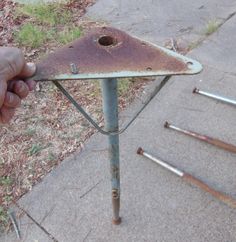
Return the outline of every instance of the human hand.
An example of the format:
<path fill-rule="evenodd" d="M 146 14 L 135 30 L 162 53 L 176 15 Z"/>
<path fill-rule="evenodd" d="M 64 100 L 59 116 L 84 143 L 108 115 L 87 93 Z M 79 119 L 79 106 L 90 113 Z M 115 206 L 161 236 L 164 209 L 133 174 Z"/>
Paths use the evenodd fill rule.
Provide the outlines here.
<path fill-rule="evenodd" d="M 15 113 L 15 109 L 20 106 L 21 100 L 26 97 L 29 93 L 29 91 L 33 90 L 35 86 L 35 81 L 24 81 L 24 77 L 25 78 L 32 76 L 35 72 L 36 68 L 35 64 L 31 63 L 26 63 L 23 54 L 20 49 L 14 48 L 4 47 L 0 47 L 0 123 L 8 123 L 11 119 Z"/>

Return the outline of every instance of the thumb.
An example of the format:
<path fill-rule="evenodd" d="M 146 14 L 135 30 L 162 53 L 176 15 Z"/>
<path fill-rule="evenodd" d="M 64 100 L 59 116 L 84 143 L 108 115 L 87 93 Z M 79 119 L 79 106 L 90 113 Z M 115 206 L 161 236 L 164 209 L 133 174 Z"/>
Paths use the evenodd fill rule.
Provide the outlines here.
<path fill-rule="evenodd" d="M 24 78 L 30 77 L 33 76 L 36 71 L 36 65 L 33 63 L 26 63 L 23 68 L 21 72 L 18 76 Z"/>
<path fill-rule="evenodd" d="M 7 89 L 7 82 L 3 81 L 5 80 L 0 80 L 0 109 L 2 107 L 5 97 L 5 96 Z"/>

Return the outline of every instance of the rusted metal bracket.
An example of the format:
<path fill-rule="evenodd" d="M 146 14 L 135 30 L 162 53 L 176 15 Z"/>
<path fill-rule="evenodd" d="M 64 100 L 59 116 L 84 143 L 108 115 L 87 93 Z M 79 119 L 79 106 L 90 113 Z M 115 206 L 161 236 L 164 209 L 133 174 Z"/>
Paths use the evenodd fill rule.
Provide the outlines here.
<path fill-rule="evenodd" d="M 195 74 L 201 71 L 202 67 L 200 63 L 177 53 L 130 36 L 122 31 L 113 28 L 104 27 L 97 28 L 89 34 L 82 38 L 66 46 L 52 54 L 40 62 L 37 66 L 37 72 L 33 79 L 39 81 L 52 81 L 58 88 L 75 107 L 87 120 L 91 124 L 101 133 L 105 135 L 115 135 L 123 133 L 132 123 L 153 98 L 167 82 L 171 75 L 186 74 Z M 166 76 L 150 95 L 142 107 L 126 125 L 121 129 L 115 132 L 108 132 L 100 127 L 80 105 L 73 98 L 58 81 L 61 80 L 92 79 L 130 77 L 155 76 L 162 76 Z"/>
<path fill-rule="evenodd" d="M 84 37 L 56 51 L 38 63 L 37 70 L 34 80 L 43 81 L 57 80 L 96 79 L 130 77 L 164 76 L 171 75 L 195 74 L 200 72 L 202 68 L 200 63 L 187 57 L 159 46 L 150 43 L 131 36 L 122 31 L 113 28 L 104 27 L 96 29 Z"/>
<path fill-rule="evenodd" d="M 150 102 L 164 86 L 168 81 L 171 77 L 172 76 L 166 76 L 154 90 L 149 96 L 143 104 L 141 108 L 138 110 L 127 124 L 125 124 L 123 128 L 116 132 L 109 132 L 103 129 L 95 122 L 93 118 L 91 118 L 89 114 L 83 109 L 81 105 L 79 105 L 76 101 L 65 89 L 58 81 L 53 81 L 53 82 L 57 87 L 73 105 L 74 105 L 78 112 L 80 112 L 89 123 L 95 127 L 98 131 L 99 132 L 104 135 L 114 135 L 121 134 L 127 130 L 127 129 L 139 115 Z"/>
<path fill-rule="evenodd" d="M 82 38 L 72 43 L 53 53 L 38 63 L 36 75 L 32 79 L 39 81 L 52 81 L 76 108 L 97 130 L 103 134 L 108 135 L 109 145 L 109 155 L 111 170 L 112 196 L 113 216 L 113 224 L 118 224 L 122 221 L 119 215 L 120 205 L 120 180 L 119 157 L 119 134 L 123 133 L 166 83 L 172 75 L 195 74 L 201 71 L 202 67 L 200 63 L 177 53 L 130 36 L 124 32 L 113 28 L 105 27 L 96 29 Z M 119 131 L 118 112 L 118 104 L 117 83 L 121 77 L 148 77 L 151 76 L 166 76 L 158 87 L 152 93 L 143 106 L 125 126 Z M 100 128 L 99 126 L 71 96 L 58 81 L 67 80 L 78 80 L 90 79 L 102 79 L 101 83 L 103 100 L 103 109 L 105 124 L 105 129 Z"/>

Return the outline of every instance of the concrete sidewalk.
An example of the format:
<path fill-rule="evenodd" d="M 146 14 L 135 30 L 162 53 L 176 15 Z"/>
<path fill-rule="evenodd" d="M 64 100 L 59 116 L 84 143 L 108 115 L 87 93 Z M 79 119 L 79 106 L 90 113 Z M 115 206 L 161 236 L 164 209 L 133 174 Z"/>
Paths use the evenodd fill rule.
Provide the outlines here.
<path fill-rule="evenodd" d="M 203 44 L 187 55 L 200 61 L 204 66 L 204 71 L 199 75 L 173 77 L 127 131 L 120 136 L 121 164 L 121 209 L 122 223 L 119 227 L 111 224 L 110 178 L 107 151 L 107 143 L 104 136 L 96 134 L 89 140 L 80 154 L 76 154 L 65 161 L 30 192 L 23 197 L 18 203 L 40 226 L 26 216 L 21 217 L 20 224 L 23 237 L 22 241 L 37 241 L 41 242 L 54 241 L 64 242 L 83 241 L 129 241 L 198 242 L 209 241 L 220 242 L 224 241 L 231 242 L 236 241 L 236 211 L 223 204 L 204 192 L 183 182 L 179 178 L 142 157 L 136 155 L 137 148 L 141 146 L 155 155 L 192 174 L 201 179 L 211 186 L 236 198 L 236 178 L 235 174 L 236 166 L 236 155 L 169 130 L 163 129 L 163 124 L 167 120 L 185 128 L 190 129 L 236 144 L 236 111 L 234 107 L 192 94 L 192 90 L 196 86 L 208 91 L 235 98 L 236 83 L 235 78 L 236 72 L 235 65 L 236 59 L 235 36 L 236 17 L 232 17 L 221 26 L 221 29 L 205 40 Z M 205 15 L 197 14 L 204 4 L 195 4 L 183 1 L 170 5 L 165 1 L 156 1 L 163 7 L 161 11 L 153 1 L 132 1 L 117 10 L 120 16 L 116 16 L 116 9 L 110 14 L 109 5 L 117 6 L 116 1 L 101 0 L 90 9 L 89 14 L 99 13 L 106 20 L 119 27 L 149 40 L 156 40 L 161 42 L 167 38 L 176 36 L 179 26 L 186 28 L 192 18 L 193 33 L 196 28 L 203 29 L 202 19 L 222 18 L 227 19 L 236 9 L 235 1 L 226 1 L 222 4 L 211 1 L 204 7 Z M 142 19 L 137 19 L 137 13 L 128 15 L 137 4 L 139 2 L 139 16 L 145 15 L 154 18 L 149 20 L 150 31 L 146 33 L 147 27 Z M 128 120 L 139 104 L 139 99 L 122 114 L 122 122 Z M 172 21 L 172 17 L 182 21 L 179 25 L 174 25 L 165 33 L 165 25 Z M 190 42 L 198 40 L 201 35 L 192 37 L 186 32 L 182 37 Z M 7 242 L 17 241 L 13 233 L 0 239 Z M 159 16 L 160 12 L 166 15 L 166 20 L 162 22 L 153 17 Z M 147 11 L 146 4 L 152 5 Z M 118 17 L 123 24 L 118 24 Z M 118 1 L 122 4 L 126 1 Z M 151 85 L 157 85 L 158 81 Z"/>

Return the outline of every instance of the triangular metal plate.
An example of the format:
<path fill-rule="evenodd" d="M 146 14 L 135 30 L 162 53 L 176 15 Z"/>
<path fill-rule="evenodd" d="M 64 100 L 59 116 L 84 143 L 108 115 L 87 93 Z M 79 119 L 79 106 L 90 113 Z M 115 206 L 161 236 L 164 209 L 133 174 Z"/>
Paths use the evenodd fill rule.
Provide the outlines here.
<path fill-rule="evenodd" d="M 110 78 L 131 77 L 154 76 L 189 74 L 195 74 L 201 71 L 202 67 L 200 63 L 196 61 L 164 48 L 139 39 L 135 37 L 130 36 L 124 32 L 111 27 L 103 27 L 95 29 L 84 37 L 79 39 L 49 55 L 37 65 L 37 71 L 34 80 L 58 80 L 81 79 L 91 79 Z"/>

